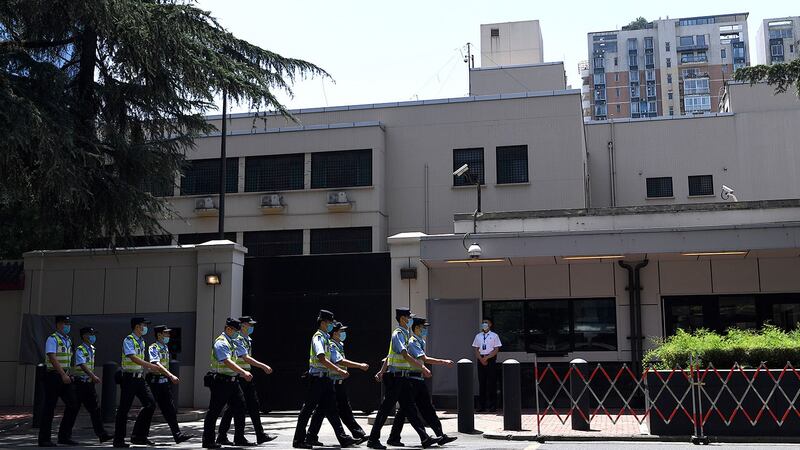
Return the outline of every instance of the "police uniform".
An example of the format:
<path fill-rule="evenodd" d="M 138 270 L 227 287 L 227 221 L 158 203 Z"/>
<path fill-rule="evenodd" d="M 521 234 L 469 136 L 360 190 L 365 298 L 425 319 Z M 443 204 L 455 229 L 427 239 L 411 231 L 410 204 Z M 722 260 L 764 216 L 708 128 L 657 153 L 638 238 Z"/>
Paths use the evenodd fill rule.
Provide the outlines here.
<path fill-rule="evenodd" d="M 86 372 L 80 367 L 83 365 L 93 373 L 95 368 L 95 347 L 91 343 L 83 342 L 75 349 L 75 360 L 72 372 L 78 402 L 84 406 L 89 414 L 95 434 L 101 442 L 109 441 L 112 437 L 105 429 L 98 406 L 97 395 L 94 382 Z M 96 332 L 92 327 L 85 327 L 80 330 L 81 340 L 84 335 L 94 336 Z"/>
<path fill-rule="evenodd" d="M 306 441 L 306 427 L 315 409 L 319 406 L 333 428 L 341 447 L 347 447 L 357 442 L 345 433 L 337 412 L 334 386 L 334 382 L 328 368 L 319 361 L 318 356 L 323 354 L 330 362 L 331 358 L 330 336 L 327 331 L 318 329 L 312 337 L 309 355 L 308 387 L 305 399 L 298 417 L 293 443 L 294 448 L 313 448 Z M 326 310 L 320 310 L 317 320 L 318 325 L 321 321 L 334 321 L 333 313 Z"/>
<path fill-rule="evenodd" d="M 357 422 L 354 416 L 347 393 L 345 381 L 337 374 L 331 374 L 331 378 L 334 383 L 337 411 L 342 423 L 349 429 L 353 437 L 362 442 L 366 439 L 366 433 Z M 306 439 L 307 443 L 314 443 L 318 442 L 318 435 L 325 413 L 318 405 L 311 419 Z M 330 361 L 346 371 L 346 367 L 337 364 L 346 358 L 344 350 L 344 342 L 330 339 L 331 357 Z M 348 327 L 339 322 L 335 322 L 332 333 L 345 331 Z"/>
<path fill-rule="evenodd" d="M 384 397 L 376 416 L 369 438 L 368 447 L 373 448 L 387 448 L 380 443 L 380 436 L 381 430 L 388 416 L 394 410 L 394 405 L 398 402 L 407 419 L 419 436 L 423 447 L 427 448 L 439 442 L 427 434 L 422 423 L 417 414 L 408 377 L 417 376 L 420 372 L 413 371 L 410 363 L 406 361 L 402 354 L 407 348 L 410 333 L 408 329 L 397 326 L 392 335 L 387 356 L 388 372 L 383 376 L 384 390 Z M 398 322 L 402 316 L 412 316 L 409 308 L 400 308 L 395 311 Z"/>
<path fill-rule="evenodd" d="M 210 390 L 210 402 L 204 421 L 204 428 L 202 442 L 203 448 L 221 448 L 214 441 L 215 436 L 216 422 L 227 403 L 232 410 L 235 423 L 235 441 L 244 443 L 245 439 L 244 434 L 244 398 L 237 379 L 238 373 L 224 364 L 227 359 L 232 361 L 243 355 L 241 347 L 236 344 L 233 338 L 223 332 L 214 341 L 211 352 L 210 365 L 210 371 L 206 376 L 206 385 Z M 238 331 L 240 330 L 240 322 L 229 317 L 226 321 L 226 326 Z"/>
<path fill-rule="evenodd" d="M 64 383 L 59 373 L 46 355 L 45 364 L 47 370 L 44 379 L 44 402 L 38 437 L 39 446 L 47 446 L 52 445 L 51 438 L 51 431 L 55 408 L 59 397 L 64 403 L 65 407 L 64 414 L 59 427 L 58 442 L 75 445 L 71 438 L 73 427 L 79 410 L 79 406 L 73 385 Z M 64 333 L 56 331 L 47 338 L 45 345 L 45 355 L 53 354 L 65 373 L 69 376 L 71 367 L 72 355 L 72 344 L 68 330 Z M 67 326 L 71 323 L 69 316 L 56 316 L 55 320 L 56 324 L 63 323 Z"/>
<path fill-rule="evenodd" d="M 163 416 L 167 423 L 176 442 L 180 443 L 189 439 L 194 436 L 181 434 L 177 419 L 177 412 L 174 404 L 170 379 L 162 373 L 158 372 L 152 372 L 146 375 L 146 379 L 155 400 Z M 148 347 L 148 362 L 155 363 L 159 363 L 169 371 L 170 365 L 170 356 L 169 349 L 166 344 L 157 340 Z M 167 326 L 163 325 L 154 326 L 154 334 L 165 333 L 171 331 Z"/>
<path fill-rule="evenodd" d="M 126 447 L 125 439 L 127 432 L 127 422 L 128 414 L 133 402 L 134 398 L 138 398 L 142 406 L 136 418 L 131 435 L 131 444 L 152 445 L 155 444 L 148 439 L 149 431 L 155 407 L 155 402 L 152 394 L 144 378 L 145 372 L 144 367 L 131 361 L 129 356 L 135 356 L 143 361 L 147 361 L 146 352 L 147 346 L 144 339 L 132 332 L 123 340 L 121 360 L 120 395 L 120 401 L 117 409 L 115 421 L 114 447 Z M 131 319 L 131 329 L 140 324 L 147 325 L 151 322 L 143 317 L 135 317 Z"/>

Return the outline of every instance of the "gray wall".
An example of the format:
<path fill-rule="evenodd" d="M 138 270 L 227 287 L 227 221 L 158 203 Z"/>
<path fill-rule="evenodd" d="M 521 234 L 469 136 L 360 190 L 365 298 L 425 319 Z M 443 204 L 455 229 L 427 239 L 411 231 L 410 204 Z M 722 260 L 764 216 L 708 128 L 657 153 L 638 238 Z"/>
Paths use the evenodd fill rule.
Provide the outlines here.
<path fill-rule="evenodd" d="M 469 86 L 471 95 L 484 95 L 519 92 L 531 92 L 561 90 L 566 89 L 566 76 L 563 62 L 537 64 L 514 66 L 503 66 L 471 69 L 469 73 Z"/>

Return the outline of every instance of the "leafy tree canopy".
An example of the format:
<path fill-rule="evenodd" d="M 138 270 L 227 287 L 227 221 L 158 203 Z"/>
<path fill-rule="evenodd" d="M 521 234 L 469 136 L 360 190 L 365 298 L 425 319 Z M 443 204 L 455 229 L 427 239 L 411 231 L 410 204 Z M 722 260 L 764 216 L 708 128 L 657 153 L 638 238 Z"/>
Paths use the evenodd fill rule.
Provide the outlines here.
<path fill-rule="evenodd" d="M 752 85 L 756 83 L 763 82 L 775 87 L 775 93 L 783 93 L 793 86 L 797 94 L 800 95 L 800 58 L 787 63 L 778 63 L 770 65 L 760 65 L 740 68 L 734 74 L 734 79 L 738 81 L 748 82 Z"/>
<path fill-rule="evenodd" d="M 232 101 L 247 104 L 252 110 L 267 109 L 289 114 L 275 96 L 276 91 L 289 92 L 298 77 L 327 76 L 327 72 L 308 62 L 282 56 L 241 40 L 224 29 L 215 18 L 189 0 L 6 0 L 0 3 L 0 202 L 0 258 L 18 257 L 27 250 L 125 244 L 133 233 L 156 234 L 163 232 L 156 219 L 171 214 L 165 202 L 150 193 L 155 185 L 170 188 L 195 137 L 215 129 L 203 119 L 207 111 L 216 109 L 214 99 L 224 89 Z"/>
<path fill-rule="evenodd" d="M 638 17 L 622 28 L 626 30 L 634 30 L 645 29 L 649 23 L 647 19 L 641 16 Z"/>

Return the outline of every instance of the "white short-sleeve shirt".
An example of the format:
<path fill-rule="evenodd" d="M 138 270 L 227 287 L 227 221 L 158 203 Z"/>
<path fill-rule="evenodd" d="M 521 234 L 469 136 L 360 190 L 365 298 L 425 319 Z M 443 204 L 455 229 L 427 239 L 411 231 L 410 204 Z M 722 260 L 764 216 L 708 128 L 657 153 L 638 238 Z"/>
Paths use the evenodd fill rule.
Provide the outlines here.
<path fill-rule="evenodd" d="M 502 346 L 499 336 L 493 331 L 489 331 L 488 333 L 480 332 L 476 335 L 474 340 L 472 346 L 478 349 L 481 355 L 487 355 L 491 353 L 494 349 Z"/>

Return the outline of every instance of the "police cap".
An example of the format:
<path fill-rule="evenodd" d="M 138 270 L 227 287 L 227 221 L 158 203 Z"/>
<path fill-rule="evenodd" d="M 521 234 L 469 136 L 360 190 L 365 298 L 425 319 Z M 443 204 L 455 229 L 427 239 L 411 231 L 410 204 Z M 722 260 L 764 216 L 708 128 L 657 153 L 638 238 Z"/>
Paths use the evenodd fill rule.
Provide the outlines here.
<path fill-rule="evenodd" d="M 71 323 L 71 319 L 70 316 L 66 315 L 58 315 L 56 316 L 55 317 L 55 323 Z"/>
<path fill-rule="evenodd" d="M 241 328 L 241 323 L 237 320 L 230 317 L 226 319 L 226 327 L 230 327 L 236 330 L 240 330 Z"/>
<path fill-rule="evenodd" d="M 255 324 L 258 322 L 250 316 L 243 316 L 238 318 L 238 321 L 242 323 Z"/>
<path fill-rule="evenodd" d="M 334 319 L 334 315 L 331 311 L 322 309 L 321 311 L 320 309 L 318 316 L 317 321 L 333 321 Z"/>
<path fill-rule="evenodd" d="M 88 334 L 92 335 L 96 334 L 96 330 L 92 327 L 84 327 L 79 330 L 80 337 L 86 334 Z"/>
<path fill-rule="evenodd" d="M 167 332 L 173 331 L 165 325 L 158 325 L 153 328 L 155 334 Z"/>
<path fill-rule="evenodd" d="M 333 323 L 333 327 L 332 332 L 341 331 L 346 330 L 348 327 L 342 323 L 338 321 L 336 321 Z"/>
<path fill-rule="evenodd" d="M 427 319 L 420 317 L 414 317 L 412 320 L 412 328 L 420 325 L 425 326 L 430 326 L 430 324 L 427 320 Z"/>
<path fill-rule="evenodd" d="M 144 317 L 133 317 L 130 322 L 132 328 L 140 324 L 149 324 L 152 322 L 151 321 Z"/>
<path fill-rule="evenodd" d="M 396 318 L 398 321 L 401 317 L 406 316 L 412 318 L 414 317 L 412 313 L 411 312 L 410 308 L 405 307 L 401 307 L 396 309 Z"/>

